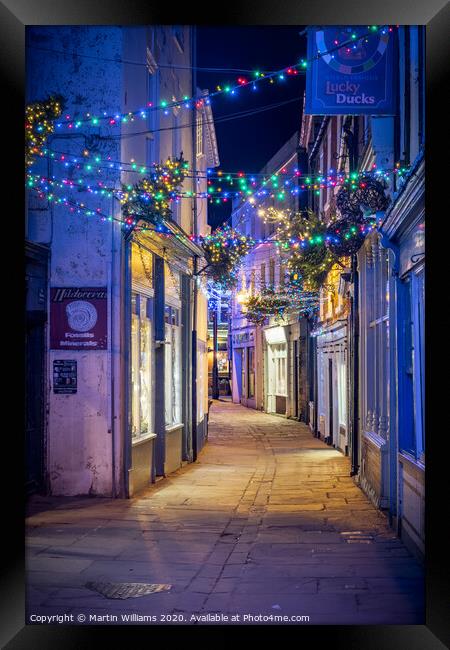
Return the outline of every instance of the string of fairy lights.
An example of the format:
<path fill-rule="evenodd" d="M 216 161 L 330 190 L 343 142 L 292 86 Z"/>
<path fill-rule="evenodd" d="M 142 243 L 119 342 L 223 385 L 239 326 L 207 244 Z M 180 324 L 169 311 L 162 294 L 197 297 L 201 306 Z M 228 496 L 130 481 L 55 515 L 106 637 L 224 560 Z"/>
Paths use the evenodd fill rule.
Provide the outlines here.
<path fill-rule="evenodd" d="M 302 59 L 294 65 L 269 73 L 255 71 L 251 78 L 240 75 L 236 82 L 218 85 L 214 92 L 198 97 L 186 96 L 170 101 L 162 99 L 159 104 L 148 103 L 146 107 L 133 112 L 73 115 L 65 112 L 63 99 L 57 95 L 26 107 L 26 186 L 42 200 L 67 208 L 70 214 L 83 214 L 89 217 L 96 217 L 103 222 L 119 222 L 123 227 L 135 229 L 139 232 L 151 231 L 162 237 L 184 239 L 200 245 L 205 253 L 206 264 L 217 283 L 226 285 L 227 279 L 241 261 L 256 245 L 269 244 L 282 251 L 335 245 L 366 234 L 377 225 L 373 222 L 358 224 L 342 232 L 335 229 L 331 232 L 305 232 L 302 236 L 280 239 L 272 237 L 253 239 L 228 226 L 221 227 L 209 235 L 189 235 L 174 233 L 165 226 L 164 220 L 170 217 L 172 204 L 184 199 L 203 199 L 217 203 L 241 199 L 256 208 L 268 198 L 281 202 L 304 191 L 314 191 L 317 195 L 323 190 L 343 185 L 353 190 L 362 186 L 368 174 L 380 180 L 388 180 L 392 174 L 403 175 L 409 170 L 398 163 L 394 168 L 345 173 L 332 169 L 308 175 L 297 168 L 289 170 L 285 167 L 273 173 L 213 170 L 198 172 L 182 159 L 169 159 L 164 163 L 143 164 L 132 159 L 128 162 L 113 159 L 111 155 L 102 156 L 86 147 L 79 155 L 53 150 L 45 145 L 50 135 L 75 132 L 84 126 L 98 130 L 102 126 L 113 127 L 140 119 L 147 120 L 152 111 L 161 110 L 167 115 L 171 109 L 201 109 L 210 104 L 213 97 L 236 94 L 245 87 L 255 90 L 264 82 L 272 84 L 303 73 L 314 59 L 341 49 L 355 47 L 357 42 L 380 32 L 394 31 L 392 26 L 368 26 L 366 33 L 359 35 L 350 28 L 347 38 L 309 60 Z M 93 208 L 73 197 L 75 192 L 84 193 L 102 202 L 117 199 L 121 205 L 120 216 L 109 215 L 100 206 Z M 36 161 L 44 159 L 62 166 L 65 174 L 60 178 L 49 171 L 45 174 L 34 173 Z M 116 184 L 119 179 L 107 177 L 118 173 L 137 174 L 138 182 Z M 181 189 L 184 179 L 192 180 L 193 189 Z M 311 294 L 311 304 L 317 299 Z M 80 171 L 83 177 L 74 177 Z M 203 186 L 195 189 L 195 183 Z M 103 174 L 107 179 L 98 179 Z"/>
<path fill-rule="evenodd" d="M 70 130 L 76 130 L 86 124 L 96 127 L 103 123 L 113 126 L 133 122 L 137 119 L 147 120 L 152 111 L 160 110 L 167 116 L 171 109 L 198 109 L 211 104 L 212 98 L 223 95 L 236 96 L 242 88 L 251 88 L 254 92 L 261 83 L 266 82 L 272 84 L 276 82 L 282 83 L 288 78 L 296 77 L 305 72 L 310 64 L 322 57 L 329 54 L 333 57 L 335 52 L 343 48 L 350 50 L 357 47 L 358 41 L 368 41 L 371 36 L 381 33 L 383 35 L 393 31 L 395 27 L 388 25 L 369 25 L 365 33 L 358 35 L 352 28 L 348 28 L 348 37 L 340 42 L 336 39 L 333 46 L 309 59 L 302 58 L 296 63 L 275 71 L 268 73 L 255 70 L 251 78 L 240 75 L 235 82 L 224 83 L 217 85 L 215 90 L 206 96 L 200 97 L 185 95 L 171 100 L 163 99 L 158 103 L 152 102 L 147 102 L 146 106 L 134 111 L 128 111 L 124 113 L 103 111 L 97 115 L 87 112 L 79 116 L 64 112 L 52 117 L 56 129 L 60 130 L 66 127 Z"/>
<path fill-rule="evenodd" d="M 401 176 L 408 172 L 408 167 L 397 167 L 381 170 L 377 169 L 361 172 L 354 172 L 347 174 L 340 172 L 334 172 L 326 175 L 302 176 L 298 170 L 282 182 L 279 188 L 278 175 L 274 175 L 257 186 L 261 188 L 253 191 L 249 189 L 248 184 L 239 177 L 238 184 L 240 188 L 235 191 L 223 191 L 221 186 L 216 187 L 209 185 L 206 191 L 196 191 L 190 190 L 180 191 L 168 190 L 168 194 L 164 198 L 171 200 L 199 198 L 218 199 L 225 201 L 245 197 L 251 206 L 255 206 L 255 197 L 273 198 L 282 201 L 293 195 L 297 195 L 304 191 L 313 190 L 316 194 L 320 194 L 320 190 L 342 186 L 347 186 L 351 189 L 356 189 L 359 183 L 364 184 L 364 178 L 371 175 L 378 180 L 389 180 L 391 173 Z M 41 188 L 42 194 L 50 189 L 78 190 L 108 198 L 116 196 L 120 199 L 123 193 L 115 184 L 111 186 L 100 179 L 91 183 L 84 182 L 83 178 L 77 178 L 49 176 L 41 174 L 33 174 L 29 172 L 26 177 L 27 187 Z M 255 177 L 251 176 L 251 187 L 256 185 Z M 133 185 L 129 183 L 125 186 L 130 192 Z M 184 178 L 197 178 L 185 173 Z M 198 182 L 207 178 L 203 176 L 198 178 Z"/>

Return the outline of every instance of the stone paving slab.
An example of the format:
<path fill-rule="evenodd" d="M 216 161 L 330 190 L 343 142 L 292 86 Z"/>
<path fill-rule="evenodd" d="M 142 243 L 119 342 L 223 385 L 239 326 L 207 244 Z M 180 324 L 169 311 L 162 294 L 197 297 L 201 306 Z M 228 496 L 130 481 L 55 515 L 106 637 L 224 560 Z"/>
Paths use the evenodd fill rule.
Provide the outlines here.
<path fill-rule="evenodd" d="M 176 613 L 186 616 L 211 612 L 310 616 L 309 624 L 420 624 L 424 622 L 423 569 L 389 527 L 385 515 L 376 510 L 349 475 L 349 459 L 312 436 L 308 426 L 226 402 L 215 401 L 210 412 L 208 441 L 195 464 L 186 465 L 130 500 L 83 498 L 34 497 L 30 503 L 27 525 L 27 614 L 93 613 L 101 616 L 137 613 L 158 615 Z M 169 583 L 172 590 L 123 601 L 111 600 L 86 588 L 87 581 Z"/>

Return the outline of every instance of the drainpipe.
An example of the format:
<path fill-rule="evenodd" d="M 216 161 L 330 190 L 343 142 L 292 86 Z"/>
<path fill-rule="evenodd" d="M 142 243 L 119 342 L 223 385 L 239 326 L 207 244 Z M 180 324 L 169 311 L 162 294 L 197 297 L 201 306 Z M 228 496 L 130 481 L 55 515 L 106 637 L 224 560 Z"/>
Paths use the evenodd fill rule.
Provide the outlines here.
<path fill-rule="evenodd" d="M 350 476 L 354 476 L 358 474 L 359 470 L 359 276 L 357 266 L 357 257 L 355 253 L 351 256 L 351 274 L 353 285 L 353 295 L 351 298 L 351 327 L 352 349 L 352 366 L 351 366 L 353 390 L 352 401 L 352 431 L 351 439 L 352 447 Z"/>
<path fill-rule="evenodd" d="M 194 256 L 193 281 L 193 315 L 192 338 L 192 439 L 192 453 L 193 463 L 197 460 L 198 445 L 197 444 L 197 317 L 198 289 L 197 285 L 198 257 Z M 196 27 L 192 25 L 191 30 L 192 66 L 192 95 L 195 99 L 197 94 L 196 71 Z M 194 191 L 195 191 L 196 167 L 197 118 L 196 109 L 192 123 L 192 162 Z M 198 228 L 197 215 L 197 200 L 194 192 L 193 205 L 193 233 L 196 237 Z"/>
<path fill-rule="evenodd" d="M 115 344 L 114 335 L 115 331 L 114 324 L 115 312 L 113 300 L 114 292 L 113 290 L 116 270 L 115 265 L 115 224 L 113 220 L 111 223 L 111 262 L 110 285 L 110 351 L 111 377 L 111 395 L 110 402 L 111 412 L 110 416 L 111 420 L 110 425 L 112 455 L 111 459 L 112 467 L 112 483 L 111 487 L 112 493 L 112 498 L 116 498 L 116 479 L 115 456 L 115 403 L 115 361 L 114 352 Z M 112 210 L 114 214 L 114 205 L 112 205 Z"/>
<path fill-rule="evenodd" d="M 121 347 L 122 353 L 121 376 L 121 388 L 122 433 L 123 449 L 123 492 L 126 498 L 130 498 L 130 476 L 132 452 L 131 438 L 130 431 L 131 402 L 130 395 L 131 388 L 130 373 L 131 329 L 131 240 L 132 232 L 128 232 L 124 234 L 121 248 L 122 252 L 121 257 L 121 280 L 123 295 L 121 302 Z"/>

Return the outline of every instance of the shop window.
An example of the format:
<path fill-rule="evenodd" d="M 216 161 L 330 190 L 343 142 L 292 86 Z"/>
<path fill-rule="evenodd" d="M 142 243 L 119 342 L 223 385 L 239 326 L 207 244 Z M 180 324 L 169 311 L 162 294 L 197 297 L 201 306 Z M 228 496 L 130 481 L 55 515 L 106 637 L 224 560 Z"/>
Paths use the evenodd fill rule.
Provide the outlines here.
<path fill-rule="evenodd" d="M 132 301 L 131 344 L 131 383 L 132 395 L 131 412 L 132 434 L 133 440 L 137 440 L 141 437 L 151 433 L 152 427 L 152 377 L 152 347 L 151 300 L 137 293 L 132 293 Z"/>
<path fill-rule="evenodd" d="M 286 373 L 287 351 L 285 342 L 280 344 L 275 344 L 270 346 L 273 364 L 273 395 L 287 396 Z"/>
<path fill-rule="evenodd" d="M 153 257 L 151 253 L 135 242 L 132 242 L 131 253 L 131 268 L 133 281 L 139 283 L 143 288 L 148 289 L 153 288 Z"/>
<path fill-rule="evenodd" d="M 415 454 L 417 459 L 424 461 L 425 443 L 425 333 L 424 329 L 425 309 L 425 293 L 424 270 L 422 269 L 413 275 L 412 280 L 412 289 L 414 297 L 413 304 L 413 372 L 414 394 L 415 434 Z"/>
<path fill-rule="evenodd" d="M 255 348 L 250 346 L 247 350 L 247 364 L 248 386 L 248 398 L 253 398 L 255 395 Z"/>
<path fill-rule="evenodd" d="M 399 338 L 400 353 L 399 376 L 399 442 L 400 450 L 408 452 L 415 457 L 415 451 L 416 445 L 414 427 L 414 364 L 412 306 L 411 281 L 409 277 L 400 284 L 399 303 L 399 313 L 404 315 L 399 324 L 401 334 Z"/>
<path fill-rule="evenodd" d="M 389 252 L 380 245 L 378 237 L 368 243 L 366 250 L 365 282 L 362 296 L 364 315 L 366 326 L 365 346 L 366 350 L 365 359 L 366 370 L 364 381 L 366 385 L 365 396 L 365 430 L 379 435 L 384 438 L 388 437 L 389 417 L 389 399 L 388 390 L 389 364 L 388 314 L 389 296 Z"/>
<path fill-rule="evenodd" d="M 170 306 L 166 306 L 165 311 L 165 417 L 166 425 L 170 426 L 181 423 L 181 341 L 180 310 Z"/>
<path fill-rule="evenodd" d="M 338 411 L 339 423 L 347 427 L 347 396 L 346 373 L 346 361 L 345 352 L 340 351 L 337 355 L 338 388 Z"/>

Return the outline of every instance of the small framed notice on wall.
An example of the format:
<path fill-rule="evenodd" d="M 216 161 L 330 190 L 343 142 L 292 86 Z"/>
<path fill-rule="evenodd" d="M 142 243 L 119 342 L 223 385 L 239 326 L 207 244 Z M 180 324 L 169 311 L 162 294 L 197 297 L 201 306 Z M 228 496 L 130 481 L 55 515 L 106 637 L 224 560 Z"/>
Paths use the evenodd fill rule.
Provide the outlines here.
<path fill-rule="evenodd" d="M 77 393 L 77 361 L 73 360 L 53 360 L 53 392 L 57 394 L 73 394 Z"/>

